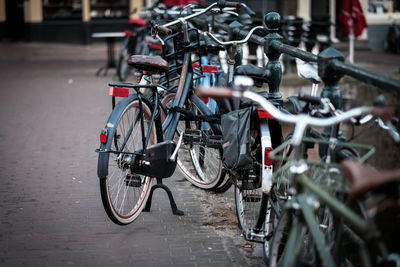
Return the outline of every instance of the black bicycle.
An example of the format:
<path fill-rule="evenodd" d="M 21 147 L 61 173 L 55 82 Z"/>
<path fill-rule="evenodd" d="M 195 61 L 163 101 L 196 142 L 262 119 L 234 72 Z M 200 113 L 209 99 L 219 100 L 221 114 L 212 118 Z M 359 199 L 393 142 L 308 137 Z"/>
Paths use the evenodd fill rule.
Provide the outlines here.
<path fill-rule="evenodd" d="M 159 34 L 163 34 L 169 37 L 163 39 L 159 38 L 164 48 L 168 42 L 173 44 L 168 46 L 168 51 L 163 50 L 163 57 L 134 55 L 129 60 L 129 65 L 133 67 L 134 76 L 139 82 L 144 71 L 151 83 L 147 85 L 124 83 L 110 83 L 110 93 L 113 97 L 114 105 L 116 97 L 124 97 L 114 108 L 101 135 L 101 143 L 99 151 L 98 174 L 103 204 L 106 211 L 111 220 L 118 224 L 128 224 L 135 220 L 144 208 L 150 209 L 153 189 L 162 188 L 168 193 L 174 214 L 183 214 L 177 207 L 170 190 L 162 183 L 162 179 L 169 177 L 173 174 L 179 160 L 178 151 L 182 144 L 192 147 L 190 155 L 199 185 L 210 188 L 217 186 L 222 177 L 222 163 L 221 130 L 216 117 L 200 98 L 192 93 L 193 82 L 202 77 L 200 61 L 192 61 L 193 53 L 200 53 L 200 39 L 197 29 L 188 27 L 187 20 L 209 12 L 218 12 L 235 9 L 241 4 L 232 2 L 219 1 L 200 11 L 161 26 L 154 25 L 153 29 Z M 160 87 L 177 92 L 168 111 L 161 103 L 159 92 Z M 151 91 L 150 97 L 146 97 L 140 92 L 143 88 Z M 174 33 L 168 28 L 179 24 L 180 30 Z M 200 65 L 199 71 L 195 71 L 191 65 L 196 62 Z M 158 183 L 153 186 L 154 179 Z M 202 58 L 198 54 L 196 58 Z M 161 114 L 167 114 L 165 118 Z"/>

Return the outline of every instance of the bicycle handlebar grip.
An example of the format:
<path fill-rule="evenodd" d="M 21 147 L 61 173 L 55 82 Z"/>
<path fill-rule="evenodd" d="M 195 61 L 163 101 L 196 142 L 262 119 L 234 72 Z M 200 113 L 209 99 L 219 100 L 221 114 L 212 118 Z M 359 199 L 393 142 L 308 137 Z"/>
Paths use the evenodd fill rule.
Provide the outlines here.
<path fill-rule="evenodd" d="M 234 2 L 226 1 L 225 3 L 225 7 L 233 7 L 237 8 L 240 4 L 239 2 Z"/>
<path fill-rule="evenodd" d="M 201 87 L 196 89 L 196 95 L 200 97 L 204 97 L 223 98 L 232 98 L 233 96 L 233 91 L 231 88 L 221 87 Z"/>
<path fill-rule="evenodd" d="M 215 22 L 214 23 L 214 27 L 215 29 L 219 29 L 223 30 L 227 32 L 229 32 L 230 29 L 228 25 L 223 24 Z"/>
<path fill-rule="evenodd" d="M 161 26 L 157 26 L 156 28 L 157 32 L 167 35 L 171 35 L 173 32 L 172 30 L 166 27 Z"/>
<path fill-rule="evenodd" d="M 233 2 L 222 0 L 218 0 L 217 5 L 219 8 L 232 7 L 236 8 L 241 4 L 238 2 Z"/>
<path fill-rule="evenodd" d="M 378 117 L 379 118 L 384 122 L 390 121 L 391 120 L 393 116 L 391 112 L 386 109 L 377 107 L 373 107 L 371 111 L 371 113 L 374 117 Z"/>
<path fill-rule="evenodd" d="M 301 100 L 305 101 L 312 104 L 316 104 L 317 105 L 322 104 L 322 102 L 321 97 L 315 96 L 314 96 L 300 92 L 298 95 L 298 99 Z"/>

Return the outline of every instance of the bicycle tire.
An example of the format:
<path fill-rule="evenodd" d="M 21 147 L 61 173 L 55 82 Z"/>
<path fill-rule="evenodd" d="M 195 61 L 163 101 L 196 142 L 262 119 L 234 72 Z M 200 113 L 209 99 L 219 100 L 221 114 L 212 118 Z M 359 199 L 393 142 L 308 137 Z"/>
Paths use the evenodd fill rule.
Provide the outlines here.
<path fill-rule="evenodd" d="M 220 182 L 213 188 L 212 189 L 213 192 L 220 194 L 225 192 L 232 187 L 232 182 L 228 175 L 224 174 L 224 179 L 220 179 Z"/>
<path fill-rule="evenodd" d="M 264 221 L 264 232 L 266 236 L 266 239 L 263 245 L 263 254 L 264 262 L 268 265 L 270 254 L 270 249 L 272 245 L 272 236 L 278 223 L 283 211 L 284 203 L 288 196 L 287 192 L 288 190 L 288 185 L 284 183 L 281 183 L 279 177 L 276 177 L 272 187 L 269 194 L 269 204 L 267 207 L 266 217 Z M 280 171 L 285 164 L 287 159 L 290 155 L 292 150 L 290 144 L 282 150 L 282 151 L 273 162 L 273 171 Z M 284 143 L 285 142 L 292 137 L 291 133 L 284 139 Z"/>
<path fill-rule="evenodd" d="M 289 213 L 287 212 L 283 212 L 285 213 L 282 213 L 274 230 L 274 233 L 271 240 L 271 243 L 269 251 L 269 261 L 268 266 L 271 267 L 276 267 L 280 266 L 281 263 L 284 250 L 288 236 L 288 232 L 290 228 L 291 224 L 291 221 L 289 217 Z"/>
<path fill-rule="evenodd" d="M 261 185 L 262 173 L 264 169 L 272 172 L 273 168 L 271 169 L 267 168 L 264 164 L 262 157 L 263 150 L 261 142 L 263 132 L 261 129 L 261 123 L 254 122 L 251 126 L 251 139 L 255 141 L 251 146 L 253 156 L 258 159 L 256 164 L 252 164 L 258 168 L 252 175 L 256 179 L 250 179 L 250 172 L 246 169 L 244 175 L 240 175 L 240 179 L 236 179 L 235 194 L 235 199 L 236 213 L 239 227 L 242 231 L 246 239 L 252 240 L 251 234 L 254 232 L 258 234 L 263 231 L 264 223 L 268 207 L 268 195 L 264 193 Z M 264 124 L 263 128 L 267 128 L 267 131 L 264 130 L 265 134 L 270 135 L 269 124 Z M 271 142 L 270 144 L 265 144 L 269 147 L 272 146 Z"/>
<path fill-rule="evenodd" d="M 127 163 L 129 154 L 118 153 L 99 153 L 98 168 L 98 173 L 100 180 L 100 189 L 103 205 L 108 216 L 114 223 L 122 225 L 128 224 L 134 221 L 141 212 L 147 201 L 152 184 L 153 178 L 132 174 Z M 102 149 L 107 148 L 112 151 L 131 152 L 131 153 L 142 148 L 141 126 L 140 119 L 136 121 L 136 115 L 140 107 L 139 100 L 132 96 L 119 102 L 111 114 L 107 124 L 114 129 L 109 131 L 108 139 L 106 145 L 102 145 Z M 144 102 L 142 102 L 142 108 L 145 128 L 144 131 L 146 134 L 151 116 L 151 108 Z M 148 146 L 154 144 L 158 141 L 154 125 L 153 129 Z M 127 135 L 130 131 L 131 134 L 125 142 L 123 137 Z"/>
<path fill-rule="evenodd" d="M 268 200 L 268 196 L 262 192 L 262 188 L 250 189 L 246 189 L 240 188 L 244 185 L 239 180 L 238 183 L 235 187 L 235 199 L 236 213 L 238 221 L 238 225 L 242 232 L 245 238 L 250 240 L 252 239 L 251 235 L 254 231 L 254 233 L 258 233 L 262 232 L 263 225 L 265 218 L 265 213 L 267 209 Z"/>
<path fill-rule="evenodd" d="M 195 186 L 204 189 L 212 189 L 219 183 L 222 178 L 223 181 L 225 173 L 222 170 L 222 148 L 212 148 L 194 144 L 190 145 L 182 144 L 178 154 L 177 163 L 178 166 L 185 178 Z M 176 130 L 180 133 L 186 129 L 198 129 L 200 124 L 193 121 L 187 122 L 180 120 Z M 172 102 L 175 97 L 176 93 L 169 93 L 162 99 L 161 104 L 166 107 Z M 196 113 L 202 114 L 201 110 L 192 102 L 188 100 L 186 105 L 190 107 L 189 111 Z M 179 137 L 176 133 L 175 137 L 176 141 Z M 161 118 L 165 119 L 166 115 L 165 113 Z"/>

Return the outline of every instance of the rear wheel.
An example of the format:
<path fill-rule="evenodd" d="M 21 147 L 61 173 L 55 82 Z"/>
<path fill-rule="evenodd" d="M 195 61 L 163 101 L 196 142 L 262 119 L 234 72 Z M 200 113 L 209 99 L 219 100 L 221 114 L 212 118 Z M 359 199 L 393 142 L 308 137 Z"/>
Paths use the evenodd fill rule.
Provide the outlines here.
<path fill-rule="evenodd" d="M 197 187 L 204 189 L 210 189 L 216 186 L 220 180 L 224 178 L 224 173 L 222 170 L 222 148 L 215 148 L 189 141 L 187 142 L 183 142 L 178 154 L 177 164 L 187 180 Z M 189 121 L 180 120 L 176 130 L 179 134 L 188 130 L 192 130 L 196 134 L 202 134 L 212 136 L 213 132 L 209 122 Z M 168 107 L 173 101 L 175 97 L 175 93 L 170 93 L 163 98 L 162 103 L 163 107 Z M 194 114 L 202 114 L 199 108 L 189 100 L 186 105 L 188 111 Z M 175 139 L 179 138 L 178 134 L 176 134 Z"/>
<path fill-rule="evenodd" d="M 129 167 L 133 152 L 137 151 L 143 148 L 142 139 L 142 132 L 139 105 L 139 100 L 135 99 L 122 108 L 116 107 L 113 112 L 118 112 L 122 111 L 115 121 L 109 121 L 106 125 L 114 125 L 115 131 L 107 142 L 111 144 L 110 151 L 118 151 L 115 153 L 99 153 L 99 165 L 104 164 L 98 168 L 107 169 L 108 176 L 100 178 L 100 187 L 103 205 L 108 215 L 113 222 L 123 225 L 131 223 L 141 212 L 147 201 L 152 183 L 152 178 L 138 174 L 132 173 Z M 151 117 L 151 110 L 143 101 L 142 105 L 144 132 L 146 135 Z M 156 144 L 156 139 L 155 128 L 153 128 L 148 145 Z M 113 113 L 109 118 L 114 118 Z"/>

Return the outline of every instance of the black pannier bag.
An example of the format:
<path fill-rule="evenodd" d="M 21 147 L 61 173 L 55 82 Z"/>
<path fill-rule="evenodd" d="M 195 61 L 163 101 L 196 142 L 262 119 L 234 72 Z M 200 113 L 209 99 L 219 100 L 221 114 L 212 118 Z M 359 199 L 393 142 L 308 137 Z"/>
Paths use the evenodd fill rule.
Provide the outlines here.
<path fill-rule="evenodd" d="M 228 113 L 221 115 L 221 121 L 223 140 L 223 164 L 225 168 L 231 170 L 240 168 L 253 163 L 253 159 L 250 153 L 250 144 L 251 138 L 250 133 L 251 111 L 251 107 L 247 108 L 232 111 Z"/>

